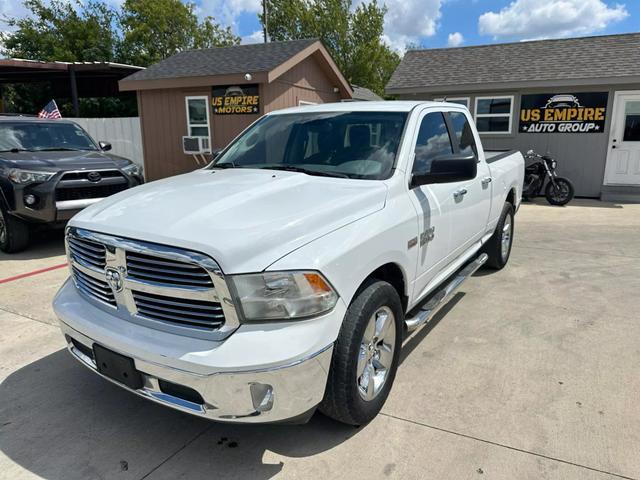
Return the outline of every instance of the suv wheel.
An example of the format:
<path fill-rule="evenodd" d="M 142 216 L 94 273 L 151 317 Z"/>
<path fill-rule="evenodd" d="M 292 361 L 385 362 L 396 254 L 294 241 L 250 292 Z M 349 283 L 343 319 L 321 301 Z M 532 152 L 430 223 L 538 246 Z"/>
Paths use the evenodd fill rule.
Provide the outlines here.
<path fill-rule="evenodd" d="M 374 279 L 363 286 L 349 307 L 335 346 L 324 399 L 319 408 L 322 413 L 341 422 L 354 425 L 366 424 L 376 416 L 384 404 L 392 386 L 398 365 L 403 329 L 403 311 L 398 293 L 389 283 Z"/>
<path fill-rule="evenodd" d="M 0 250 L 7 253 L 14 253 L 22 250 L 27 246 L 29 238 L 29 230 L 28 225 L 20 220 L 9 215 L 4 207 L 0 204 Z"/>

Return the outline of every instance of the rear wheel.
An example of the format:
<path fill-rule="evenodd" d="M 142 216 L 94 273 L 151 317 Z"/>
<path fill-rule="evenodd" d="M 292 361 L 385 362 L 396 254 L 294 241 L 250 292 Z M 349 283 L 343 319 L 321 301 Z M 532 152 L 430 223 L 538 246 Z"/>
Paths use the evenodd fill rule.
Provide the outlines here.
<path fill-rule="evenodd" d="M 7 253 L 14 253 L 23 250 L 28 245 L 29 235 L 29 229 L 27 224 L 20 220 L 9 215 L 4 207 L 0 204 L 0 250 Z"/>
<path fill-rule="evenodd" d="M 324 398 L 319 407 L 322 413 L 341 422 L 353 425 L 360 425 L 368 422 L 376 416 L 384 404 L 394 381 L 398 363 L 402 337 L 403 310 L 398 293 L 389 283 L 377 280 L 371 280 L 362 287 L 348 309 L 335 346 Z"/>
<path fill-rule="evenodd" d="M 557 206 L 564 206 L 572 200 L 574 196 L 574 188 L 570 180 L 563 177 L 554 178 L 555 185 L 551 182 L 548 183 L 545 189 L 545 195 L 549 204 Z"/>
<path fill-rule="evenodd" d="M 498 270 L 502 269 L 507 263 L 509 259 L 512 246 L 514 230 L 514 208 L 508 201 L 503 207 L 502 213 L 495 230 L 493 234 L 483 247 L 482 251 L 489 256 L 485 266 Z"/>

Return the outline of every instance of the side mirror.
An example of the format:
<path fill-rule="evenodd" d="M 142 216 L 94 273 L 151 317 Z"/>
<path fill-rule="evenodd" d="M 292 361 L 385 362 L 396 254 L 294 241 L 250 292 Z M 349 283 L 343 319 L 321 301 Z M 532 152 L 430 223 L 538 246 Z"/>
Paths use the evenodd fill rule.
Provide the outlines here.
<path fill-rule="evenodd" d="M 112 149 L 112 147 L 111 143 L 102 141 L 100 141 L 99 144 L 100 149 L 103 151 L 108 151 Z"/>
<path fill-rule="evenodd" d="M 450 183 L 474 179 L 477 175 L 477 160 L 475 155 L 461 154 L 453 154 L 441 157 L 437 157 L 432 160 L 431 165 L 430 172 L 423 174 L 417 173 L 412 176 L 411 188 L 421 185 L 439 183 Z"/>

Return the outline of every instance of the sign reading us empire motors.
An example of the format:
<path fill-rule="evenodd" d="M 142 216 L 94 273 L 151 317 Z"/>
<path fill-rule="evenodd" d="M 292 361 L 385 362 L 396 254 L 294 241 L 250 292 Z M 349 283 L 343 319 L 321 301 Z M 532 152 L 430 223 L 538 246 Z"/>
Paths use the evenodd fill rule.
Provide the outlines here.
<path fill-rule="evenodd" d="M 259 113 L 259 88 L 258 84 L 252 84 L 248 85 L 239 85 L 217 86 L 212 88 L 212 102 L 213 112 L 220 115 L 227 114 L 255 114 Z"/>
<path fill-rule="evenodd" d="M 519 129 L 520 133 L 601 133 L 604 129 L 608 96 L 608 92 L 557 94 L 542 94 L 522 95 L 521 104 Z"/>

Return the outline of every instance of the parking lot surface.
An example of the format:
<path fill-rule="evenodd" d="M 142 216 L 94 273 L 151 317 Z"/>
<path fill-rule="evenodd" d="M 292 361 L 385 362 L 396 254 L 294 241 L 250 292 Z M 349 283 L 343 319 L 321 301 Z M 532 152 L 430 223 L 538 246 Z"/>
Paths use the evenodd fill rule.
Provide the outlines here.
<path fill-rule="evenodd" d="M 53 295 L 67 276 L 61 232 L 45 235 L 25 253 L 0 258 L 0 478 L 91 479 L 309 478 L 498 479 L 640 479 L 640 205 L 619 205 L 577 199 L 567 208 L 552 208 L 541 202 L 523 205 L 517 216 L 515 242 L 509 266 L 498 273 L 480 270 L 430 324 L 406 340 L 395 385 L 381 415 L 368 425 L 358 428 L 343 426 L 317 414 L 307 426 L 249 426 L 217 424 L 152 404 L 97 377 L 72 359 L 66 351 L 50 306 Z"/>

